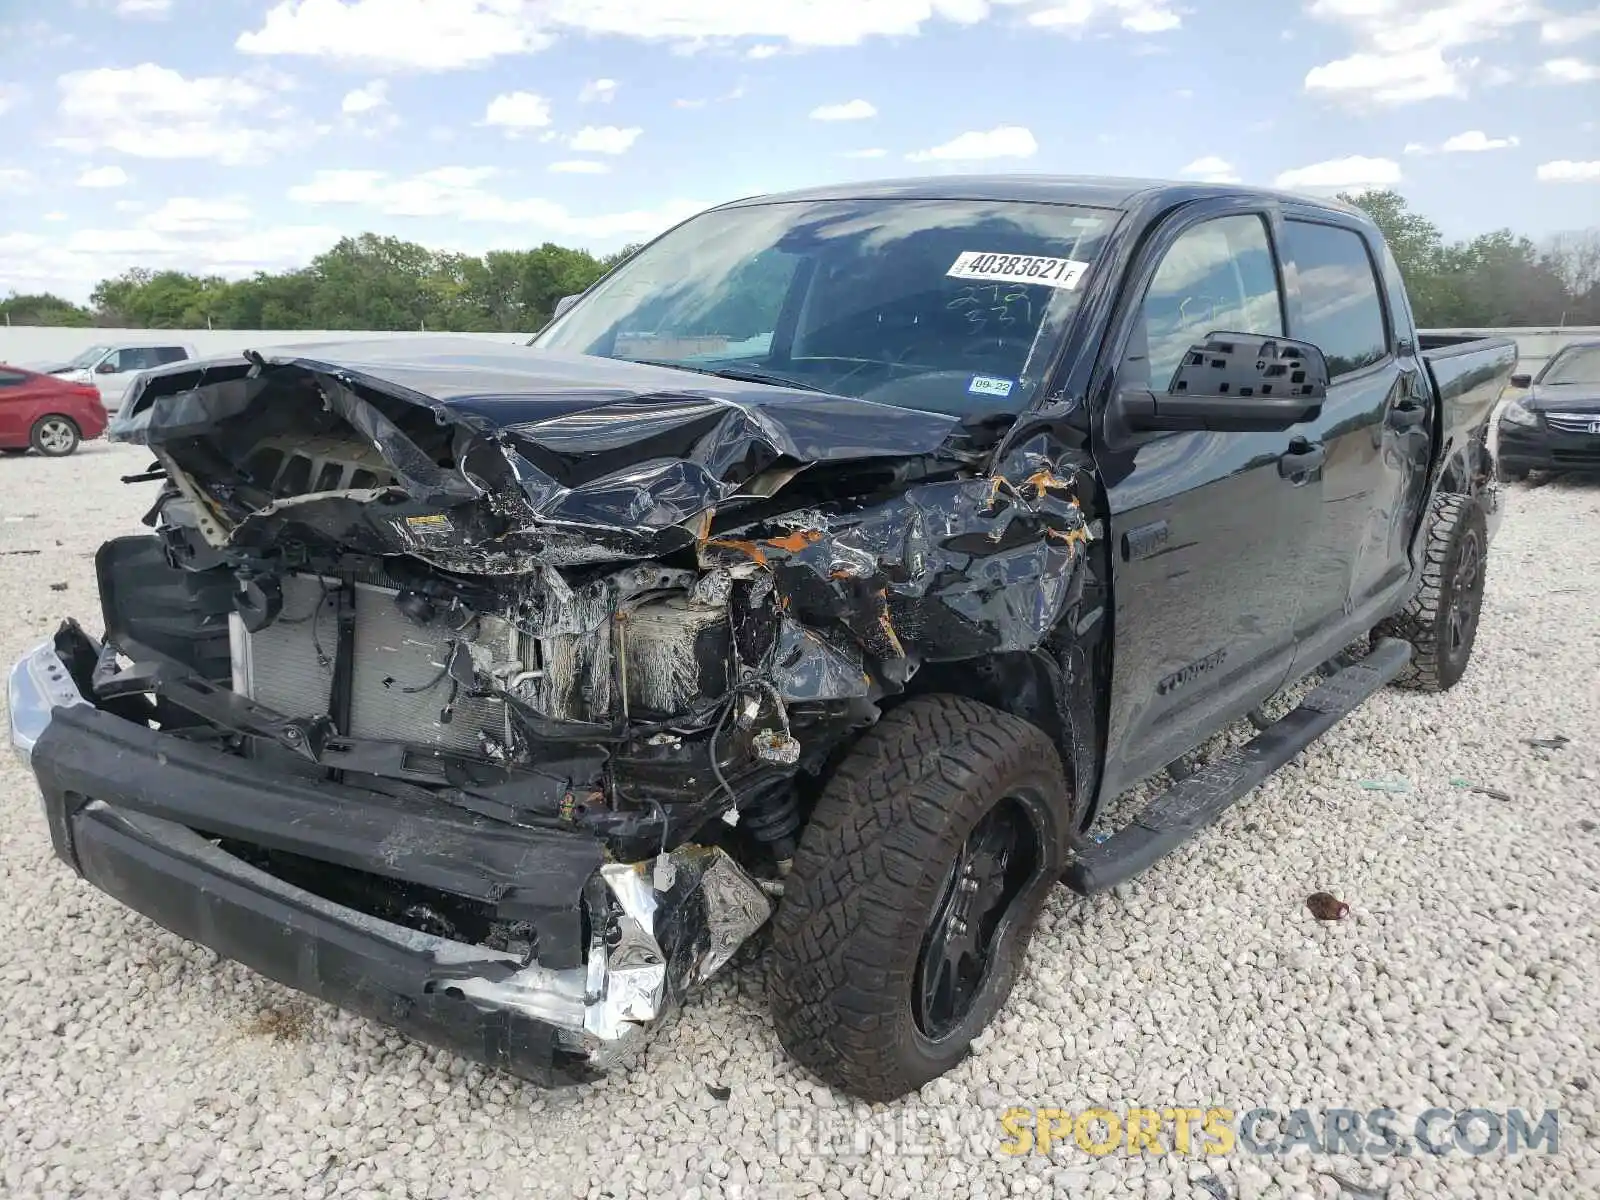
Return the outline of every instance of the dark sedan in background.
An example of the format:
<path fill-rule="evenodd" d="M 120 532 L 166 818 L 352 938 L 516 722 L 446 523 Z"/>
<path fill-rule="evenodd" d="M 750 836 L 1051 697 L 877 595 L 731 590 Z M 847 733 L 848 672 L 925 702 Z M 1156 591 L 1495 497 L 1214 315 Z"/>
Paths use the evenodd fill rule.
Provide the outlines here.
<path fill-rule="evenodd" d="M 1513 397 L 1500 415 L 1498 437 L 1498 458 L 1504 479 L 1524 480 L 1531 470 L 1600 470 L 1600 341 L 1569 344 L 1551 357 L 1536 377 L 1513 375 L 1512 386 L 1526 388 L 1525 394 Z"/>

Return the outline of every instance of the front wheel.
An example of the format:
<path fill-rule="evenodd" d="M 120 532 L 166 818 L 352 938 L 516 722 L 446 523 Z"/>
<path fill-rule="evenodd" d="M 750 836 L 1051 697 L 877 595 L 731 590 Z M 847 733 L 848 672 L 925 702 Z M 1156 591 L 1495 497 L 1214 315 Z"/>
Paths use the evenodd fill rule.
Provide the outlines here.
<path fill-rule="evenodd" d="M 886 1101 L 912 1091 L 957 1065 L 1009 995 L 1040 909 L 1065 864 L 1068 791 L 1057 750 L 1043 731 L 1022 720 L 961 696 L 916 697 L 887 714 L 853 749 L 823 791 L 804 833 L 773 927 L 770 1000 L 779 1039 L 792 1057 L 830 1085 L 865 1100 Z"/>
<path fill-rule="evenodd" d="M 79 446 L 80 436 L 77 426 L 70 418 L 53 414 L 42 417 L 34 424 L 30 439 L 32 447 L 40 454 L 49 457 L 60 457 L 72 454 Z"/>
<path fill-rule="evenodd" d="M 1438 496 L 1432 510 L 1420 588 L 1402 612 L 1377 625 L 1375 635 L 1396 637 L 1411 643 L 1415 651 L 1410 668 L 1395 681 L 1397 686 L 1431 692 L 1447 691 L 1460 680 L 1470 660 L 1481 615 L 1486 576 L 1487 527 L 1482 507 L 1473 496 L 1446 494 Z"/>

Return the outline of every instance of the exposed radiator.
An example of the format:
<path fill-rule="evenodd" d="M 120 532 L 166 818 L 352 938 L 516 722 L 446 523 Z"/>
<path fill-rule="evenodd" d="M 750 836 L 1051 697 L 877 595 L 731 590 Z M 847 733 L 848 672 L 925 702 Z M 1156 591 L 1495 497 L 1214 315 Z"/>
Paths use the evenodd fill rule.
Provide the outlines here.
<path fill-rule="evenodd" d="M 509 652 L 510 628 L 488 618 L 460 631 L 461 614 L 446 614 L 423 626 L 410 620 L 396 608 L 394 590 L 358 583 L 354 587 L 355 624 L 351 724 L 347 736 L 427 745 L 459 752 L 479 752 L 484 733 L 503 745 L 508 735 L 506 707 L 499 699 L 457 693 L 449 722 L 441 720 L 452 691 L 445 667 L 451 641 L 470 634 L 481 652 L 490 645 L 502 657 Z M 282 614 L 273 624 L 252 635 L 235 616 L 230 625 L 235 690 L 287 716 L 328 714 L 338 640 L 337 583 L 308 576 L 284 577 Z"/>

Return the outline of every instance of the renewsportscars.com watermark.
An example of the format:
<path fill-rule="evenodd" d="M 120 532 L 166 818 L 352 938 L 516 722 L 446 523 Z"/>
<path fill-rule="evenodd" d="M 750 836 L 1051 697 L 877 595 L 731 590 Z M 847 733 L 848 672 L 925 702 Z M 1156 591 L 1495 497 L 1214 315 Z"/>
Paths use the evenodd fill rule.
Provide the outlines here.
<path fill-rule="evenodd" d="M 1174 1107 L 1085 1108 L 1013 1107 L 998 1111 L 983 1108 L 908 1105 L 880 1112 L 826 1107 L 782 1108 L 777 1113 L 776 1147 L 780 1153 L 800 1157 L 949 1156 L 963 1154 L 1004 1157 L 1089 1155 L 1280 1156 L 1302 1149 L 1311 1153 L 1379 1158 L 1462 1154 L 1473 1157 L 1559 1152 L 1560 1110 L 1430 1108 L 1409 1116 L 1395 1109 Z"/>

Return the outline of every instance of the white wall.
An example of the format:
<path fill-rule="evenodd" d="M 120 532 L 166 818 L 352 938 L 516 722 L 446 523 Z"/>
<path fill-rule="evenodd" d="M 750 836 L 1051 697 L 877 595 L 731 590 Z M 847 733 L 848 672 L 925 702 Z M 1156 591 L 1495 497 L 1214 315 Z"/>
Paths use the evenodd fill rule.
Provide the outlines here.
<path fill-rule="evenodd" d="M 1511 337 L 1517 341 L 1519 355 L 1517 373 L 1536 374 L 1546 361 L 1565 345 L 1578 341 L 1600 340 L 1600 327 L 1545 328 L 1513 327 L 1502 328 L 1430 329 L 1424 332 L 1456 335 L 1471 334 L 1480 336 Z"/>
<path fill-rule="evenodd" d="M 147 330 L 0 326 L 0 363 L 22 364 L 69 359 L 94 344 L 151 338 L 193 346 L 201 356 L 242 353 L 246 349 L 317 342 L 425 336 L 414 333 L 381 331 L 341 331 Z M 447 335 L 516 344 L 525 343 L 532 334 L 527 333 Z"/>

